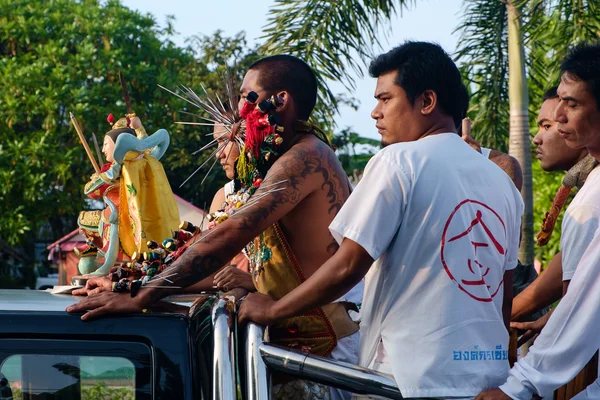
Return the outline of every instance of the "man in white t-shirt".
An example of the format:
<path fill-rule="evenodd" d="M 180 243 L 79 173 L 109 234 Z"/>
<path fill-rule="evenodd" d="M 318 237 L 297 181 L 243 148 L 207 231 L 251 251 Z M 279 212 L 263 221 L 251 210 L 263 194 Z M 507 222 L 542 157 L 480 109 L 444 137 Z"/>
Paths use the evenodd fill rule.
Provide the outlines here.
<path fill-rule="evenodd" d="M 594 303 L 594 296 L 600 283 L 596 271 L 600 266 L 597 260 L 598 243 L 592 240 L 600 224 L 600 167 L 596 167 L 589 175 L 567 210 L 563 220 L 561 241 L 563 280 L 571 280 L 566 295 L 550 318 L 528 355 L 515 364 L 508 381 L 498 389 L 483 393 L 477 399 L 529 399 L 532 394 L 549 395 L 554 389 L 572 379 L 592 356 L 599 346 L 597 327 L 594 319 L 600 302 Z M 583 44 L 574 48 L 561 66 L 562 76 L 557 92 L 560 99 L 554 112 L 554 119 L 558 124 L 558 131 L 569 147 L 577 149 L 586 148 L 593 158 L 600 160 L 600 45 L 588 45 Z M 597 398 L 598 381 L 587 391 L 577 395 L 576 399 Z M 587 262 L 580 256 L 585 252 L 591 254 Z M 584 277 L 574 286 L 579 274 Z"/>
<path fill-rule="evenodd" d="M 517 264 L 517 253 L 523 204 L 519 193 L 510 179 L 502 170 L 471 149 L 456 132 L 468 106 L 468 95 L 455 64 L 438 45 L 421 42 L 408 42 L 373 60 L 370 69 L 371 76 L 378 78 L 375 94 L 377 105 L 371 114 L 386 146 L 371 159 L 359 184 L 330 226 L 330 230 L 341 245 L 337 253 L 303 284 L 277 302 L 265 296 L 250 294 L 240 307 L 240 319 L 268 324 L 284 315 L 296 315 L 333 300 L 353 286 L 366 274 L 361 327 L 360 366 L 375 368 L 394 377 L 403 396 L 414 398 L 472 398 L 481 390 L 505 379 L 508 369 L 508 335 L 506 327 L 510 315 L 512 270 Z"/>

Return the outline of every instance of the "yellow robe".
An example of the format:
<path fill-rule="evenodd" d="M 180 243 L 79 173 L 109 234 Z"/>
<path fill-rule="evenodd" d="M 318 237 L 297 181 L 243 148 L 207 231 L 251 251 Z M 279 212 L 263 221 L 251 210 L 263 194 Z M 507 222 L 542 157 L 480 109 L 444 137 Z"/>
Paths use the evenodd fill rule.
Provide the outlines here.
<path fill-rule="evenodd" d="M 146 243 L 149 239 L 161 242 L 172 235 L 179 227 L 179 214 L 176 202 L 167 178 L 161 163 L 149 154 L 130 151 L 125 156 L 121 170 L 120 191 L 119 236 L 122 248 L 127 255 L 132 256 L 134 252 L 139 254 L 148 250 Z"/>

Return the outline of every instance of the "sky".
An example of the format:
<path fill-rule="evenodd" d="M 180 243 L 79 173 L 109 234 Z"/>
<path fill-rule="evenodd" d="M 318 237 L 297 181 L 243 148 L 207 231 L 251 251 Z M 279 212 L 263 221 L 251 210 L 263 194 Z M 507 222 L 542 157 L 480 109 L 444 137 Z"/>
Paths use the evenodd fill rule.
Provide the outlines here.
<path fill-rule="evenodd" d="M 226 36 L 232 36 L 240 31 L 245 31 L 250 45 L 261 42 L 262 28 L 266 25 L 270 6 L 275 2 L 271 0 L 224 0 L 218 1 L 196 0 L 122 0 L 123 5 L 144 13 L 151 13 L 159 24 L 164 25 L 167 15 L 173 15 L 175 19 L 174 27 L 178 34 L 174 39 L 175 43 L 183 46 L 185 38 L 195 35 L 210 35 L 217 30 L 222 30 Z M 461 0 L 419 0 L 417 5 L 399 15 L 387 26 L 379 27 L 379 36 L 382 48 L 380 52 L 385 52 L 408 39 L 438 42 L 451 55 L 456 49 L 460 33 L 453 33 L 460 20 Z M 379 139 L 374 120 L 369 116 L 376 102 L 373 96 L 375 88 L 375 79 L 369 77 L 364 67 L 365 77 L 356 77 L 356 89 L 349 94 L 340 83 L 332 83 L 332 89 L 337 93 L 344 93 L 358 99 L 360 106 L 357 112 L 348 107 L 343 107 L 335 119 L 338 129 L 350 127 L 361 136 Z"/>

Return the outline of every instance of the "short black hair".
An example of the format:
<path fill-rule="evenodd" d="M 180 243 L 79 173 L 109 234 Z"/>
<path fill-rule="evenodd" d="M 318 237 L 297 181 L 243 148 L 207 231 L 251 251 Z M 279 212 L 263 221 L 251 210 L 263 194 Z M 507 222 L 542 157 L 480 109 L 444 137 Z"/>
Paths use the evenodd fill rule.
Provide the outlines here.
<path fill-rule="evenodd" d="M 113 129 L 106 133 L 105 136 L 108 136 L 116 143 L 118 136 L 119 136 L 124 133 L 130 134 L 136 137 L 136 133 L 132 128 L 128 127 L 124 127 L 126 128 L 121 128 Z"/>
<path fill-rule="evenodd" d="M 561 64 L 561 73 L 582 81 L 587 83 L 599 109 L 600 109 L 600 44 L 581 43 L 570 50 L 568 55 Z"/>
<path fill-rule="evenodd" d="M 380 55 L 372 61 L 369 67 L 369 73 L 374 78 L 391 71 L 397 71 L 396 83 L 405 91 L 410 102 L 414 105 L 417 96 L 427 90 L 433 90 L 436 94 L 440 108 L 443 112 L 452 117 L 456 127 L 460 126 L 467 113 L 469 101 L 469 95 L 456 65 L 448 54 L 436 43 L 408 41 L 384 54 Z"/>
<path fill-rule="evenodd" d="M 559 97 L 557 93 L 558 86 L 554 86 L 546 90 L 543 96 L 542 102 L 543 102 L 550 99 L 554 99 Z"/>
<path fill-rule="evenodd" d="M 317 79 L 313 71 L 308 64 L 298 58 L 288 55 L 275 55 L 264 58 L 253 63 L 248 70 L 259 70 L 260 74 L 258 83 L 261 87 L 270 92 L 280 91 L 284 90 L 288 91 L 294 100 L 298 119 L 304 120 L 308 120 L 315 106 L 317 97 Z"/>

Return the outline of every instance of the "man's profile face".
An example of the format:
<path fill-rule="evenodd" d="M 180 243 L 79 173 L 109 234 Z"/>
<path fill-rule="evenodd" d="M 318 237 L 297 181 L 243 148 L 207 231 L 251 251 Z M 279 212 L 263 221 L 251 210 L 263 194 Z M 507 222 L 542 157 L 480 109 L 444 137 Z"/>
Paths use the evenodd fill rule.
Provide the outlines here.
<path fill-rule="evenodd" d="M 553 119 L 555 110 L 559 103 L 559 97 L 548 99 L 544 101 L 540 109 L 537 120 L 538 132 L 532 141 L 536 146 L 537 157 L 540 161 L 541 168 L 546 171 L 565 171 L 569 169 L 588 153 L 583 149 L 573 149 L 568 146 L 558 132 L 558 123 Z"/>
<path fill-rule="evenodd" d="M 600 150 L 600 111 L 587 83 L 565 73 L 562 77 L 557 92 L 560 98 L 560 101 L 555 110 L 554 119 L 557 123 L 558 132 L 570 148 L 577 149 Z"/>
<path fill-rule="evenodd" d="M 240 88 L 240 98 L 238 104 L 238 108 L 240 111 L 245 103 L 246 98 L 248 94 L 253 91 L 257 93 L 259 97 L 256 102 L 257 104 L 261 101 L 265 99 L 270 95 L 263 87 L 259 85 L 260 70 L 256 69 L 249 69 L 244 77 L 242 84 Z"/>
<path fill-rule="evenodd" d="M 417 106 L 418 102 L 416 100 L 414 105 L 411 104 L 403 88 L 396 84 L 397 71 L 392 71 L 378 76 L 375 94 L 378 103 L 371 113 L 371 117 L 376 120 L 376 127 L 382 138 L 382 146 L 402 142 L 407 142 L 417 140 L 423 132 L 419 132 L 420 120 L 420 111 Z"/>

